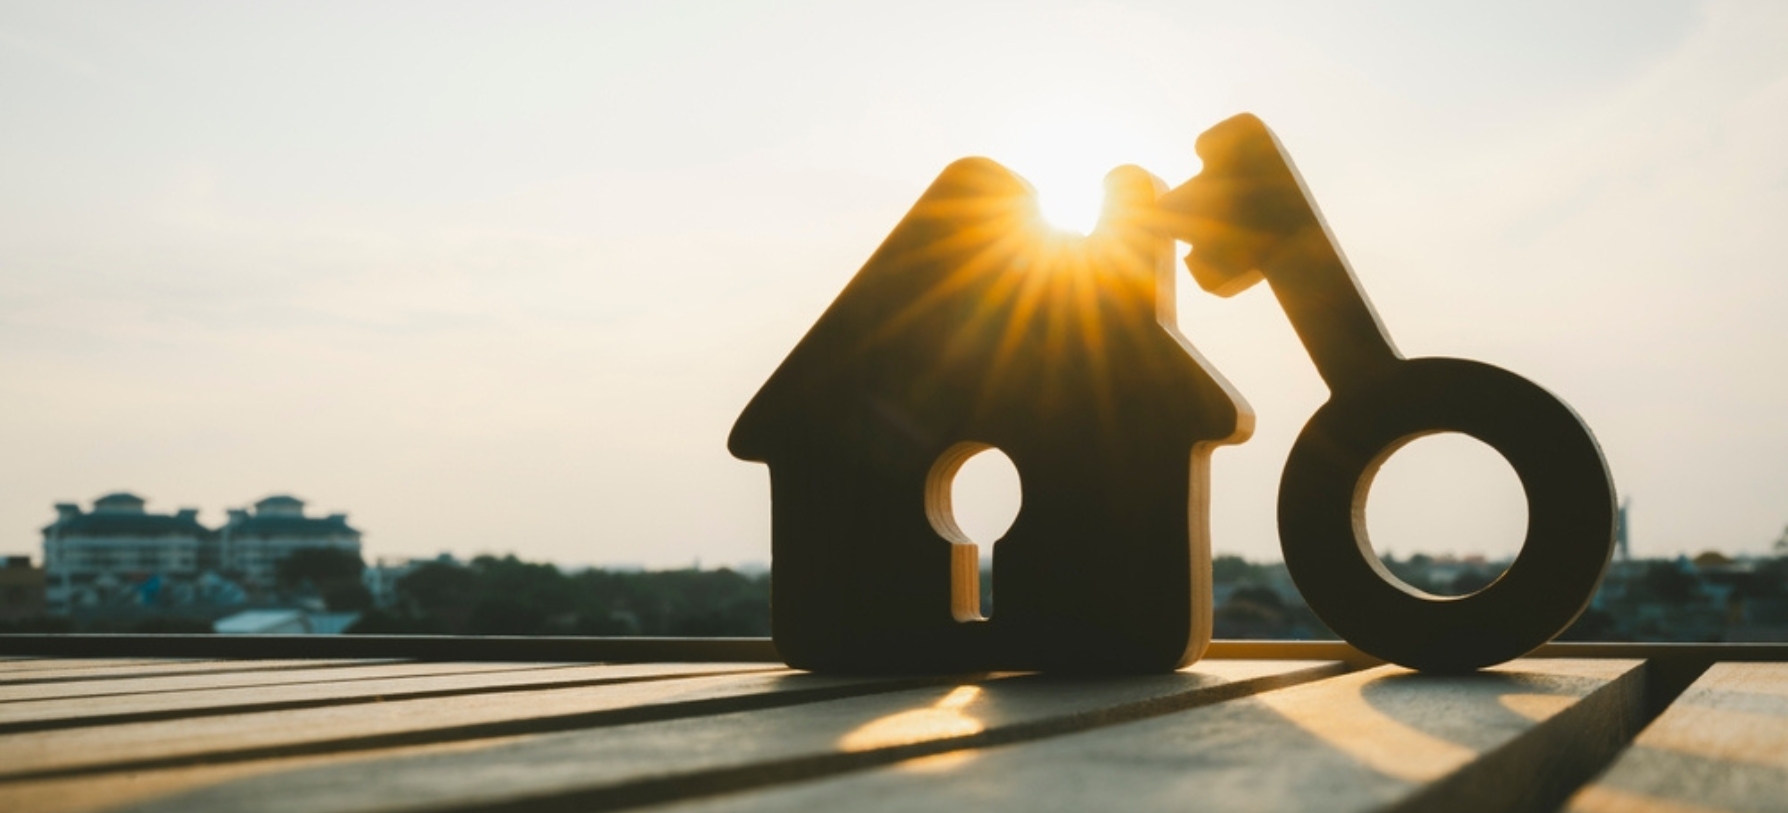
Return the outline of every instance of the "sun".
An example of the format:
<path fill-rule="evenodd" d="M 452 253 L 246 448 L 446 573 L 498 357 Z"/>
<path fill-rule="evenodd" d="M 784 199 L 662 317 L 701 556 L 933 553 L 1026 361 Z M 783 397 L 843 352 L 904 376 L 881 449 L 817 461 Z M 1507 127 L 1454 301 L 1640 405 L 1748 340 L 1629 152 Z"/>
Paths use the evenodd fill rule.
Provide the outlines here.
<path fill-rule="evenodd" d="M 1029 178 L 1036 190 L 1038 206 L 1043 217 L 1054 228 L 1082 235 L 1090 234 L 1097 226 L 1104 208 L 1105 198 L 1102 181 L 1098 176 L 1084 177 L 1084 173 L 1067 172 L 1061 177 Z"/>
<path fill-rule="evenodd" d="M 1005 165 L 1028 182 L 1035 192 L 1041 215 L 1050 227 L 1086 236 L 1097 228 L 1105 207 L 1104 179 L 1115 168 L 1155 154 L 1143 128 L 1124 109 L 1114 109 L 1095 98 L 1057 95 L 1037 107 L 1014 111 L 1007 132 L 987 143 L 984 154 Z"/>

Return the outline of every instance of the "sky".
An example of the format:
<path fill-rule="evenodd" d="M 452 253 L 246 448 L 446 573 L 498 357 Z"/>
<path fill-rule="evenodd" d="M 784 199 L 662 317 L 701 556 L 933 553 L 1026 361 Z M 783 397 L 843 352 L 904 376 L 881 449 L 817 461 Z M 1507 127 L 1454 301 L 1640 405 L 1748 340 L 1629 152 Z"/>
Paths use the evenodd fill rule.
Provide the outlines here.
<path fill-rule="evenodd" d="M 566 564 L 715 565 L 769 560 L 768 471 L 728 456 L 724 440 L 740 409 L 942 167 L 960 156 L 987 155 L 1033 181 L 1045 201 L 1083 198 L 1113 166 L 1135 163 L 1175 185 L 1196 173 L 1195 136 L 1231 114 L 1253 111 L 1280 135 L 1402 352 L 1481 359 L 1527 376 L 1566 400 L 1596 433 L 1631 515 L 1634 555 L 1766 551 L 1788 523 L 1788 280 L 1788 3 L 1235 3 L 1164 2 L 882 3 L 115 3 L 6 1 L 0 20 L 0 552 L 37 553 L 54 504 L 129 489 L 162 513 L 191 505 L 207 523 L 269 494 L 290 493 L 363 529 L 367 558 L 502 553 Z M 1293 438 L 1327 393 L 1266 287 L 1218 300 L 1179 275 L 1180 328 L 1256 409 L 1255 438 L 1213 456 L 1212 536 L 1216 551 L 1274 560 L 1276 481 Z M 1519 548 L 1526 510 L 1512 470 L 1476 440 L 1449 435 L 1419 440 L 1391 459 L 1371 490 L 1367 522 L 1380 551 L 1509 555 Z M 979 457 L 956 483 L 959 521 L 976 541 L 990 541 L 1019 504 L 1014 477 Z"/>

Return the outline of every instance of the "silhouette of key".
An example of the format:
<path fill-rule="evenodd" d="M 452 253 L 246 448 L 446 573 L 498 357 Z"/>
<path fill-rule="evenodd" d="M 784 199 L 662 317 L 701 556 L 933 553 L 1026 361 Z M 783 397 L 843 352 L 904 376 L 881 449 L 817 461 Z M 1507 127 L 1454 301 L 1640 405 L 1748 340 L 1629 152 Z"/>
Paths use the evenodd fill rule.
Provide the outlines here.
<path fill-rule="evenodd" d="M 1265 278 L 1332 394 L 1305 425 L 1288 458 L 1279 490 L 1278 517 L 1282 549 L 1291 576 L 1316 614 L 1342 637 L 1369 654 L 1419 670 L 1458 671 L 1493 665 L 1527 653 L 1566 629 L 1586 607 L 1609 562 L 1614 544 L 1615 494 L 1606 465 L 1591 432 L 1567 405 L 1530 381 L 1491 365 L 1453 358 L 1405 358 L 1396 350 L 1279 140 L 1257 118 L 1246 114 L 1221 122 L 1196 140 L 1204 170 L 1159 200 L 1163 229 L 1194 247 L 1185 262 L 1199 286 L 1228 297 Z M 1523 550 L 1500 578 L 1476 593 L 1453 598 L 1428 594 L 1398 581 L 1378 560 L 1365 533 L 1364 506 L 1371 479 L 1381 464 L 1402 445 L 1422 435 L 1450 431 L 1470 435 L 1502 453 L 1519 476 L 1530 510 Z"/>

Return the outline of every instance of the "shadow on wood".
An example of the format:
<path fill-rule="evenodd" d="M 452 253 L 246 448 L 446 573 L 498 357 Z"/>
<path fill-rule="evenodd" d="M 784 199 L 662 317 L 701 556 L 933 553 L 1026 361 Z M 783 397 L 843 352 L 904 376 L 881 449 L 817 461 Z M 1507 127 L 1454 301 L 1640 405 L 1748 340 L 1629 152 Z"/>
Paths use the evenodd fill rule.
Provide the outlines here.
<path fill-rule="evenodd" d="M 1033 193 L 1024 181 L 990 160 L 966 158 L 945 170 L 745 408 L 728 443 L 736 457 L 769 463 L 772 488 L 772 626 L 776 648 L 791 666 L 819 671 L 930 671 L 1005 668 L 1116 671 L 1168 671 L 1197 659 L 1211 637 L 1206 465 L 1213 444 L 1240 442 L 1252 429 L 1252 415 L 1241 398 L 1206 365 L 1174 327 L 1172 243 L 1149 226 L 1161 183 L 1140 169 L 1123 167 L 1109 175 L 1107 209 L 1100 227 L 1084 238 L 1050 230 L 1039 218 Z M 992 579 L 999 606 L 992 619 L 978 617 L 977 550 L 950 518 L 950 478 L 967 457 L 988 446 L 1005 452 L 1021 476 L 1022 507 L 1008 532 L 994 544 Z"/>

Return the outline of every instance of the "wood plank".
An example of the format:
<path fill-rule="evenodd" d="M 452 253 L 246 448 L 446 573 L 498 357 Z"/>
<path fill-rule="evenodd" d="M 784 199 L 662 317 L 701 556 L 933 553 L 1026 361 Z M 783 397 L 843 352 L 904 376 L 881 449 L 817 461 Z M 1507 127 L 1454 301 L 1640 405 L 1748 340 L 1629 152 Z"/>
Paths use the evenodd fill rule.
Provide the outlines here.
<path fill-rule="evenodd" d="M 1693 643 L 1671 642 L 1571 642 L 1550 642 L 1523 656 L 1527 658 L 1671 660 L 1707 664 L 1724 661 L 1756 661 L 1777 662 L 1788 661 L 1788 643 Z M 1336 640 L 1316 641 L 1243 640 L 1214 640 L 1203 657 L 1207 659 L 1320 659 L 1379 664 L 1381 660 L 1369 656 L 1345 642 Z"/>
<path fill-rule="evenodd" d="M 1725 661 L 1740 662 L 1775 662 L 1788 661 L 1788 642 L 1770 643 L 1696 643 L 1674 642 L 1553 642 L 1545 645 L 1525 657 L 1654 659 L 1680 660 L 1708 664 Z"/>
<path fill-rule="evenodd" d="M 481 663 L 449 674 L 338 681 L 315 681 L 296 684 L 56 699 L 0 703 L 0 734 L 125 723 L 378 702 L 383 703 L 432 697 L 465 696 L 513 691 L 582 687 L 665 678 L 772 671 L 772 667 L 754 664 L 679 664 L 518 667 L 495 669 Z"/>
<path fill-rule="evenodd" d="M 148 810 L 266 810 L 353 811 L 480 808 L 495 805 L 533 810 L 604 809 L 863 768 L 917 755 L 942 753 L 970 745 L 1020 741 L 1123 722 L 1338 674 L 1346 668 L 1338 663 L 1288 662 L 1223 662 L 1197 665 L 1180 674 L 1088 680 L 1013 675 L 781 708 L 534 737 L 478 752 L 366 761 L 271 775 L 212 788 L 147 806 Z"/>
<path fill-rule="evenodd" d="M 712 714 L 878 692 L 939 682 L 936 678 L 881 679 L 815 676 L 781 670 L 767 673 L 672 679 L 577 688 L 511 691 L 499 694 L 434 698 L 33 732 L 0 737 L 0 788 L 4 783 L 82 774 L 139 771 L 199 763 L 237 761 L 520 735 Z"/>
<path fill-rule="evenodd" d="M 403 662 L 395 658 L 380 659 L 327 659 L 209 660 L 156 659 L 133 662 L 116 661 L 109 663 L 74 660 L 65 661 L 68 666 L 21 673 L 15 676 L 0 677 L 0 689 L 22 685 L 43 683 L 130 679 L 184 675 L 208 675 L 281 670 L 318 669 Z"/>
<path fill-rule="evenodd" d="M 209 690 L 252 686 L 264 686 L 386 678 L 510 671 L 524 669 L 553 669 L 570 668 L 584 664 L 547 664 L 407 662 L 391 663 L 357 661 L 324 667 L 195 674 L 127 676 L 78 681 L 62 681 L 0 686 L 0 704 L 60 698 L 91 697 Z"/>
<path fill-rule="evenodd" d="M 1630 811 L 1638 813 L 1705 813 L 1709 811 L 1781 811 L 1788 808 L 1788 663 L 1715 663 L 1645 729 L 1609 769 L 1570 800 L 1567 809 L 1579 813 Z"/>
<path fill-rule="evenodd" d="M 526 736 L 423 744 L 371 751 L 356 751 L 196 765 L 120 775 L 74 776 L 55 779 L 0 784 L 0 813 L 87 813 L 110 810 L 187 790 L 267 774 L 395 756 L 470 753 L 527 739 Z"/>
<path fill-rule="evenodd" d="M 47 670 L 79 671 L 83 669 L 121 667 L 169 663 L 198 663 L 203 661 L 199 659 L 183 658 L 179 659 L 171 658 L 31 658 L 0 663 L 0 679 L 9 678 Z"/>
<path fill-rule="evenodd" d="M 1560 801 L 1624 742 L 1623 725 L 1636 727 L 1642 708 L 1645 670 L 1639 662 L 1528 660 L 1464 676 L 1421 675 L 1387 666 L 1157 718 L 1009 747 L 968 750 L 845 776 L 697 800 L 666 808 L 680 811 L 1025 809 L 1042 811 L 1231 809 L 1236 810 L 1436 810 L 1455 811 L 1544 809 Z"/>
<path fill-rule="evenodd" d="M 458 662 L 471 661 L 626 663 L 665 662 L 781 662 L 769 638 L 698 638 L 666 637 L 359 635 L 0 634 L 0 654 L 68 657 L 311 658 L 379 659 L 388 658 Z"/>
<path fill-rule="evenodd" d="M 54 681 L 0 686 L 0 704 L 66 698 L 93 697 L 202 691 L 240 687 L 335 682 L 401 677 L 414 677 L 523 670 L 572 668 L 588 664 L 538 663 L 470 663 L 353 661 L 319 666 L 261 670 L 164 674 L 109 676 L 77 681 Z"/>
<path fill-rule="evenodd" d="M 227 658 L 394 659 L 445 662 L 483 661 L 608 663 L 693 661 L 698 662 L 745 661 L 780 663 L 769 638 L 650 638 L 449 636 L 309 636 L 125 635 L 105 636 L 0 634 L 0 657 L 149 658 Z M 1530 658 L 1680 659 L 1708 663 L 1719 661 L 1788 662 L 1788 643 L 1553 642 L 1526 655 Z M 1214 640 L 1204 659 L 1379 661 L 1340 641 Z"/>

